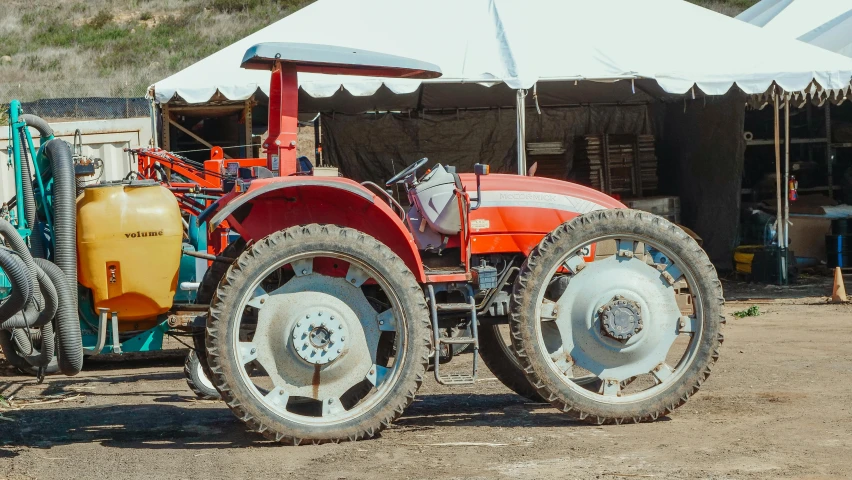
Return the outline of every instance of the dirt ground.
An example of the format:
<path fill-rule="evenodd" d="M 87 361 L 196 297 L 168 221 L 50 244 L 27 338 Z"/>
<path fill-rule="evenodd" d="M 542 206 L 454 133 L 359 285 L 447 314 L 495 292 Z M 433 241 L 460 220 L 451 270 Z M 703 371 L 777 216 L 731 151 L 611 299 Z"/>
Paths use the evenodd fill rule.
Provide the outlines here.
<path fill-rule="evenodd" d="M 8 421 L 0 421 L 0 478 L 319 478 L 342 479 L 407 478 L 825 478 L 848 477 L 852 442 L 852 417 L 850 413 L 852 354 L 848 340 L 852 335 L 852 305 L 827 305 L 824 298 L 813 297 L 768 301 L 762 291 L 750 292 L 748 286 L 729 289 L 730 295 L 752 300 L 730 302 L 726 308 L 729 314 L 758 304 L 761 316 L 728 320 L 721 358 L 701 391 L 675 413 L 654 423 L 601 427 L 571 422 L 548 405 L 533 404 L 507 390 L 485 369 L 476 386 L 447 388 L 427 380 L 412 407 L 378 439 L 338 445 L 286 447 L 266 442 L 259 435 L 248 433 L 220 402 L 196 401 L 184 383 L 181 351 L 148 359 L 91 361 L 77 378 L 50 377 L 43 385 L 0 369 L 0 395 L 17 402 L 59 399 L 45 395 L 65 394 L 62 401 L 2 412 Z M 468 368 L 472 355 L 462 355 L 455 367 Z M 824 281 L 809 290 L 824 290 Z"/>

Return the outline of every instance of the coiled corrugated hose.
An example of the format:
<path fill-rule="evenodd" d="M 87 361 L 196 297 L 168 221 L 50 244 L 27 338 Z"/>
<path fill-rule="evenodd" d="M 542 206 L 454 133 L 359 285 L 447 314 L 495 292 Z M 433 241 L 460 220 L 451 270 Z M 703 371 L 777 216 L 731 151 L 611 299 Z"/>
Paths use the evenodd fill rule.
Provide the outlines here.
<path fill-rule="evenodd" d="M 83 353 L 78 313 L 77 282 L 76 221 L 76 188 L 72 154 L 67 143 L 58 139 L 50 140 L 43 148 L 46 156 L 50 160 L 53 182 L 54 256 L 54 262 L 64 274 L 66 281 L 64 285 L 53 282 L 59 299 L 59 304 L 56 317 L 56 325 L 59 336 L 59 369 L 66 375 L 76 375 L 82 369 Z"/>
<path fill-rule="evenodd" d="M 30 237 L 30 241 L 33 256 L 40 258 L 47 258 L 46 251 L 44 247 L 44 238 L 40 226 L 37 222 L 35 206 L 35 200 L 32 194 L 32 184 L 28 181 L 23 181 L 23 187 L 26 223 L 33 233 Z M 24 121 L 29 126 L 37 129 L 43 142 L 54 136 L 54 132 L 48 123 L 43 119 L 37 116 L 29 114 L 23 114 L 18 118 Z M 24 130 L 19 131 L 22 147 L 22 178 L 27 179 L 32 179 L 28 159 L 28 151 L 26 137 Z"/>
<path fill-rule="evenodd" d="M 11 295 L 0 304 L 0 318 L 6 319 L 11 317 L 23 309 L 30 300 L 34 286 L 28 271 L 24 263 L 17 254 L 12 251 L 5 248 L 0 248 L 0 267 L 7 276 L 12 286 Z"/>
<path fill-rule="evenodd" d="M 6 220 L 0 219 L 0 235 L 6 243 L 21 259 L 25 265 L 30 279 L 30 285 L 38 286 L 38 274 L 34 260 L 26 244 L 17 232 L 13 225 Z M 16 313 L 15 315 L 7 319 L 0 317 L 0 328 L 6 329 L 13 328 L 18 328 L 33 327 L 38 317 L 40 312 L 44 310 L 44 300 L 41 292 L 42 288 L 33 288 L 31 301 L 26 304 L 25 311 Z M 52 319 L 52 316 L 47 320 Z"/>
<path fill-rule="evenodd" d="M 22 239 L 10 224 L 0 224 L 0 234 L 19 255 L 0 249 L 0 265 L 7 274 L 12 285 L 12 294 L 0 307 L 0 328 L 15 328 L 10 335 L 0 335 L 0 347 L 7 351 L 16 347 L 32 366 L 43 367 L 50 363 L 54 353 L 53 310 L 55 317 L 59 369 L 66 375 L 76 375 L 82 369 L 83 353 L 77 303 L 76 210 L 76 186 L 72 155 L 67 143 L 54 138 L 44 144 L 42 150 L 50 163 L 53 180 L 54 256 L 55 264 L 41 258 L 33 258 Z M 23 202 L 27 222 L 30 228 L 37 229 L 35 205 L 28 160 L 24 152 L 22 171 L 25 186 Z M 38 129 L 43 140 L 54 135 L 46 121 L 31 115 L 22 115 L 28 125 Z M 31 241 L 37 257 L 44 254 L 40 233 L 35 231 Z M 33 339 L 40 335 L 41 347 L 37 351 L 33 345 Z M 41 332 L 28 330 L 41 324 Z"/>
<path fill-rule="evenodd" d="M 75 375 L 80 372 L 83 364 L 83 354 L 81 330 L 76 308 L 77 296 L 76 280 L 72 289 L 67 281 L 66 275 L 58 266 L 44 259 L 35 259 L 37 264 L 51 280 L 55 288 L 57 303 L 55 319 L 57 338 L 57 348 L 60 371 L 66 375 Z M 74 308 L 67 308 L 73 304 Z"/>

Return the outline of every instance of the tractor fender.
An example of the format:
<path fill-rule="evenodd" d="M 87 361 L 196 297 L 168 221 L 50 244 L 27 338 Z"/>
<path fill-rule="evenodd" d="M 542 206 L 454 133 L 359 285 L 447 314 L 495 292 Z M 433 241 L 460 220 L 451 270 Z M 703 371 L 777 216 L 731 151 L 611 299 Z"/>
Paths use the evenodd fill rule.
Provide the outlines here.
<path fill-rule="evenodd" d="M 232 192 L 219 200 L 199 217 L 199 222 L 208 221 L 208 227 L 212 229 L 227 220 L 230 226 L 242 236 L 246 242 L 258 240 L 274 232 L 298 225 L 311 224 L 332 224 L 352 228 L 372 236 L 384 244 L 398 255 L 422 284 L 427 280 L 414 239 L 401 219 L 386 202 L 358 183 L 341 177 L 333 178 L 304 177 L 279 177 L 252 181 L 248 190 L 240 194 Z"/>

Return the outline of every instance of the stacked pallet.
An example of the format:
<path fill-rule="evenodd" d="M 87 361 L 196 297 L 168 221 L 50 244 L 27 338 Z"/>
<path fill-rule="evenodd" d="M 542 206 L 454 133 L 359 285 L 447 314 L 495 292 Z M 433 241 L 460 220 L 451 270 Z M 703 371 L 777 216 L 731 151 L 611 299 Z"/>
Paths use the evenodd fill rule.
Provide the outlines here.
<path fill-rule="evenodd" d="M 576 152 L 574 160 L 574 171 L 576 180 L 580 183 L 584 184 L 601 191 L 605 191 L 605 181 L 603 169 L 603 163 L 604 159 L 603 150 L 603 135 L 588 135 L 580 138 L 576 143 Z"/>
<path fill-rule="evenodd" d="M 657 171 L 657 162 L 654 145 L 654 137 L 650 135 L 588 135 L 578 139 L 574 165 L 575 178 L 580 182 L 609 194 L 618 194 L 628 197 L 638 197 L 655 192 L 658 186 Z"/>
<path fill-rule="evenodd" d="M 657 164 L 657 160 L 655 152 L 655 140 L 653 135 L 638 135 L 637 140 L 641 185 L 643 193 L 652 193 L 657 191 L 658 187 Z"/>

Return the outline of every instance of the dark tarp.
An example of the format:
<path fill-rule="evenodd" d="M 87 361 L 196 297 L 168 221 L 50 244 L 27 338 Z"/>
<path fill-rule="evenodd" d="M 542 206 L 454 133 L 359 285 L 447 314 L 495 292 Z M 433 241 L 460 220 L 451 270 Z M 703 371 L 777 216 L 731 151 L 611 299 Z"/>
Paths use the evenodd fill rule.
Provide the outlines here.
<path fill-rule="evenodd" d="M 745 141 L 743 137 L 746 95 L 737 91 L 720 97 L 660 104 L 661 110 L 655 117 L 663 123 L 658 140 L 658 150 L 661 193 L 681 197 L 681 221 L 701 236 L 710 259 L 719 269 L 731 270 L 733 250 L 736 245 L 739 219 L 740 194 L 744 164 Z"/>
<path fill-rule="evenodd" d="M 379 182 L 390 177 L 403 166 L 410 164 L 422 157 L 428 157 L 431 162 L 457 166 L 459 172 L 471 172 L 475 163 L 491 164 L 495 173 L 517 173 L 516 117 L 514 109 L 490 109 L 418 114 L 396 114 L 390 113 L 367 115 L 322 114 L 324 156 L 340 167 L 345 176 L 361 181 L 368 180 Z M 544 108 L 540 116 L 533 107 L 527 111 L 527 142 L 564 142 L 566 149 L 564 161 L 566 174 L 572 165 L 574 140 L 577 136 L 599 133 L 622 134 L 638 134 L 653 133 L 647 105 L 621 105 Z M 535 161 L 535 156 L 528 159 L 529 166 Z"/>

